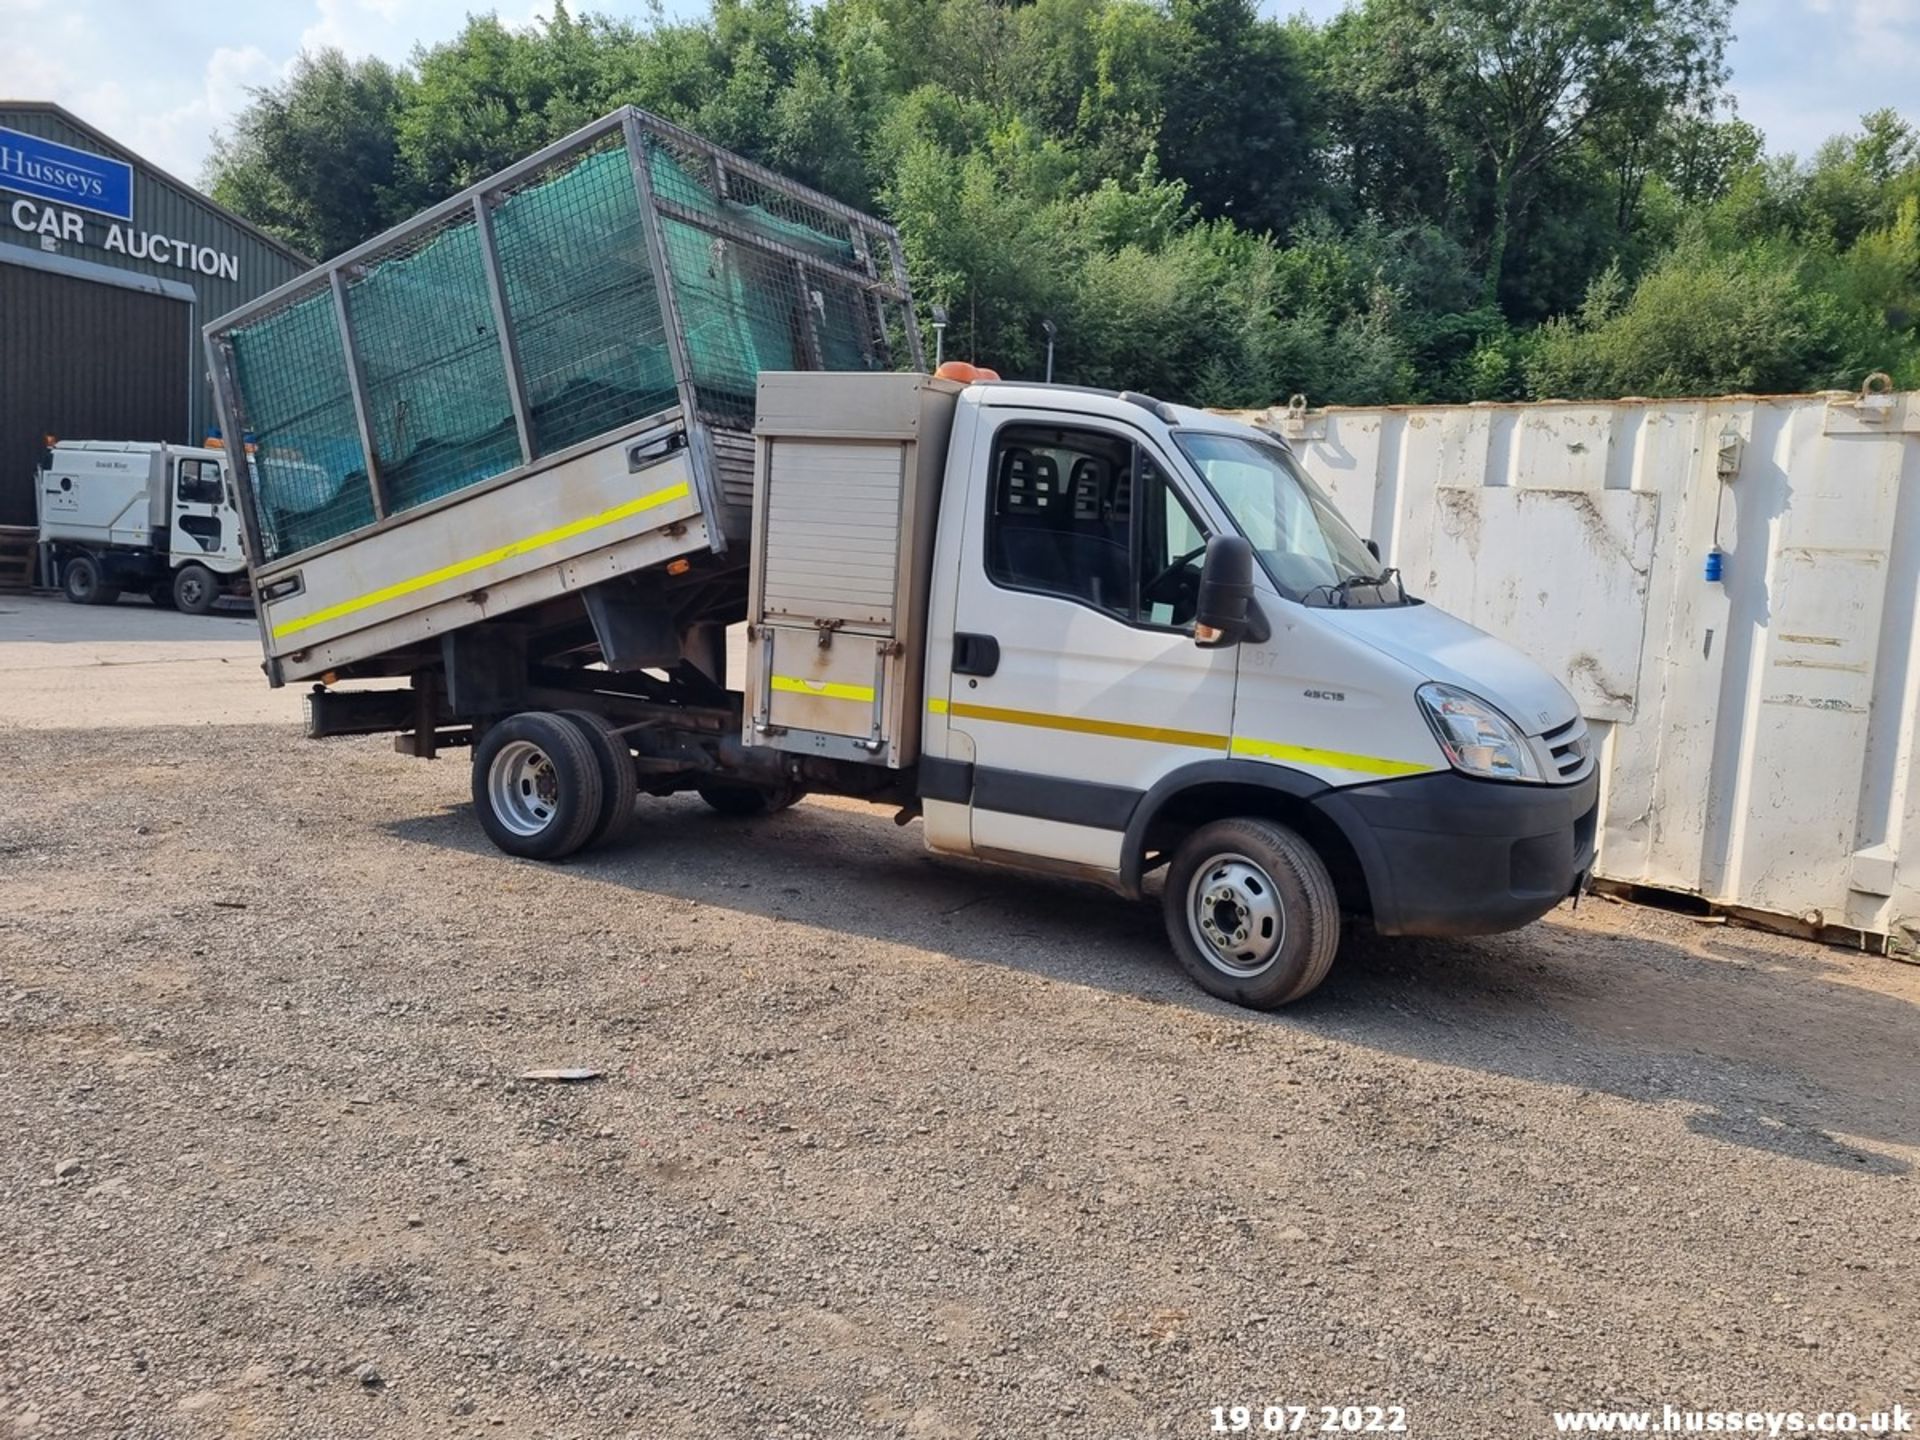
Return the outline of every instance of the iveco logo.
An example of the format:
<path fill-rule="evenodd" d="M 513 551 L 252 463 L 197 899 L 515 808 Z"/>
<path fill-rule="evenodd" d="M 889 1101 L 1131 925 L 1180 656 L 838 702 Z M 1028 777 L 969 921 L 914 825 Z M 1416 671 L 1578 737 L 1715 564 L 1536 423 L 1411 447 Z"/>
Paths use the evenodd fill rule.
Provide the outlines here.
<path fill-rule="evenodd" d="M 1344 702 L 1346 698 L 1343 692 L 1325 690 L 1309 688 L 1303 691 L 1304 697 L 1310 699 L 1337 702 Z"/>

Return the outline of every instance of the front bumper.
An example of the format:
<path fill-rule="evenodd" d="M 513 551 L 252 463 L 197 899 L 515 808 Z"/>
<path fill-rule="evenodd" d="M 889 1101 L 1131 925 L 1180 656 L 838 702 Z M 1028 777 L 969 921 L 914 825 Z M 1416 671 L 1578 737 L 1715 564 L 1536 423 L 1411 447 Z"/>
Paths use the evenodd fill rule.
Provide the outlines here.
<path fill-rule="evenodd" d="M 1342 829 L 1357 854 L 1366 877 L 1375 928 L 1385 934 L 1443 936 L 1490 934 L 1519 928 L 1545 914 L 1571 893 L 1594 861 L 1598 784 L 1597 768 L 1580 782 L 1552 786 L 1476 780 L 1451 771 L 1333 791 L 1316 798 L 1318 806 Z"/>

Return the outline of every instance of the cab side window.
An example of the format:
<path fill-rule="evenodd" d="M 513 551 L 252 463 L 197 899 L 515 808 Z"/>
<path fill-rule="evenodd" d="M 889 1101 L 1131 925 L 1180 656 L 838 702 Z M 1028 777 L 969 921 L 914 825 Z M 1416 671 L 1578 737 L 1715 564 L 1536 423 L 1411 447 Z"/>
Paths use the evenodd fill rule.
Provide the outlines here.
<path fill-rule="evenodd" d="M 201 459 L 185 459 L 178 462 L 177 498 L 181 502 L 199 504 L 220 504 L 225 499 L 219 462 Z"/>
<path fill-rule="evenodd" d="M 1143 454 L 1141 463 L 1142 507 L 1140 620 L 1151 625 L 1176 627 L 1192 622 L 1197 602 L 1199 566 L 1203 558 L 1207 536 L 1178 493 L 1167 484 L 1157 465 Z"/>
<path fill-rule="evenodd" d="M 1150 455 L 1124 437 L 1098 430 L 1016 425 L 1001 428 L 993 450 L 991 503 L 986 538 L 988 576 L 1005 588 L 1043 593 L 1073 600 L 1129 624 L 1176 628 L 1191 621 L 1199 568 L 1180 565 L 1182 554 L 1204 544 L 1204 532 Z"/>

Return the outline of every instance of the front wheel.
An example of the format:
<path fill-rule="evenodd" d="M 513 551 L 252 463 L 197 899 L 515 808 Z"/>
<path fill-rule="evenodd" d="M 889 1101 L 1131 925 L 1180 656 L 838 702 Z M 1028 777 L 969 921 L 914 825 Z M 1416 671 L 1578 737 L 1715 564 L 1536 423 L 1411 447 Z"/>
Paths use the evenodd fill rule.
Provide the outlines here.
<path fill-rule="evenodd" d="M 208 568 L 196 562 L 189 562 L 175 573 L 172 590 L 176 610 L 193 615 L 205 615 L 211 612 L 219 596 L 219 583 Z"/>
<path fill-rule="evenodd" d="M 1250 1008 L 1273 1009 L 1305 996 L 1326 978 L 1339 944 L 1341 919 L 1336 892 L 1323 860 L 1300 835 L 1280 824 L 1252 817 L 1216 821 L 1197 830 L 1180 846 L 1168 870 L 1163 904 L 1170 940 L 1185 970 L 1207 992 Z"/>
<path fill-rule="evenodd" d="M 493 844 L 510 855 L 550 861 L 576 852 L 592 838 L 602 813 L 603 792 L 600 765 L 587 735 L 570 720 L 547 712 L 524 712 L 490 727 L 475 748 L 471 788 L 476 814 Z"/>

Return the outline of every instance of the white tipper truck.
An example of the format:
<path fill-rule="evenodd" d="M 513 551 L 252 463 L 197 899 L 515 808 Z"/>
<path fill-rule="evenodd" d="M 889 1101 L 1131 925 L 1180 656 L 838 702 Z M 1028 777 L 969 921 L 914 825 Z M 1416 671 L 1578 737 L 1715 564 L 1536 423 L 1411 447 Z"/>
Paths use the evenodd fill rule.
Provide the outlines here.
<path fill-rule="evenodd" d="M 1393 935 L 1472 935 L 1525 926 L 1578 889 L 1593 857 L 1598 779 L 1585 725 L 1565 688 L 1517 651 L 1407 593 L 1271 433 L 1140 395 L 1002 381 L 953 365 L 943 372 L 761 370 L 748 433 L 705 418 L 697 374 L 677 407 L 303 550 L 252 559 L 270 681 L 311 681 L 310 734 L 394 733 L 405 754 L 470 745 L 475 815 L 508 854 L 550 861 L 627 830 L 638 795 L 696 791 L 724 813 L 771 814 L 811 790 L 864 798 L 918 819 L 933 851 L 1096 882 L 1138 900 L 1157 871 L 1167 933 L 1182 965 L 1206 991 L 1262 1009 L 1298 999 L 1327 975 L 1348 916 Z M 228 432 L 241 433 L 250 384 L 233 361 L 244 313 L 207 331 Z M 725 688 L 724 628 L 746 621 L 745 691 Z M 237 477 L 244 511 L 257 508 L 258 460 Z M 355 689 L 346 681 L 402 675 L 407 688 Z"/>
<path fill-rule="evenodd" d="M 224 450 L 147 442 L 103 441 L 56 441 L 48 447 L 38 475 L 39 543 L 50 552 L 66 597 L 77 604 L 113 604 L 127 588 L 144 592 L 155 604 L 195 614 L 208 614 L 222 594 L 245 594 L 247 578 L 240 522 L 226 491 Z"/>

